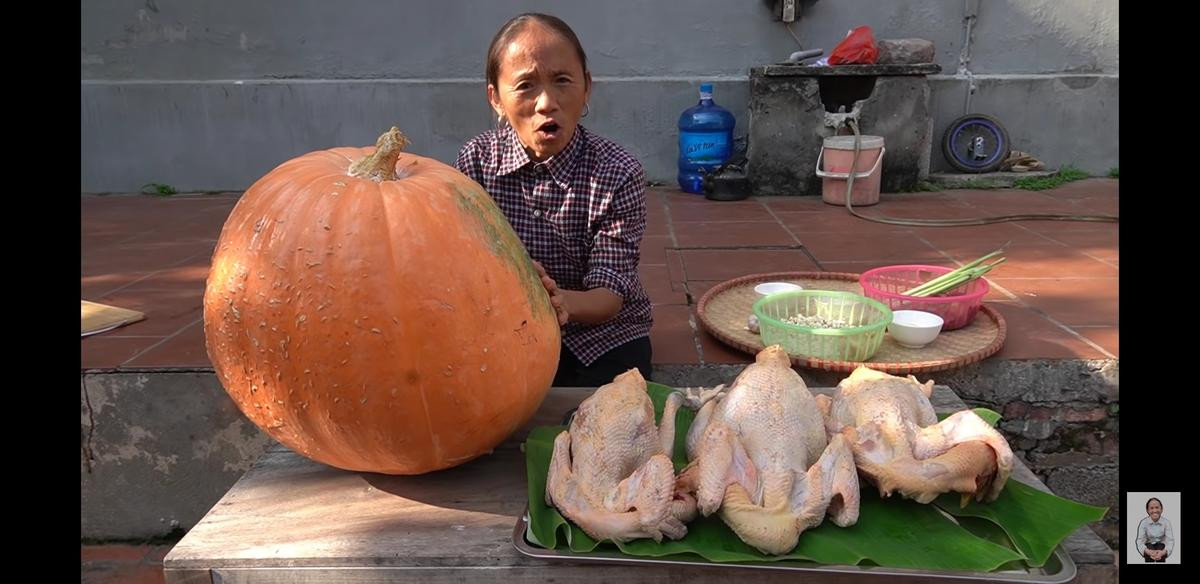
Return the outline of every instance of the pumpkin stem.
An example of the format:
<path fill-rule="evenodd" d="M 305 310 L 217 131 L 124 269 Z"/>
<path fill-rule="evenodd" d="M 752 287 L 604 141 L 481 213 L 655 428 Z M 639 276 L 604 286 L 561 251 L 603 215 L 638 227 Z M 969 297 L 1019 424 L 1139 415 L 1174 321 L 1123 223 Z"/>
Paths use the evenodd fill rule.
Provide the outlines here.
<path fill-rule="evenodd" d="M 377 140 L 375 152 L 353 163 L 349 169 L 349 175 L 356 177 L 365 178 L 378 182 L 396 180 L 395 166 L 399 155 L 403 148 L 410 143 L 400 130 L 393 126 L 390 130 L 381 135 Z"/>

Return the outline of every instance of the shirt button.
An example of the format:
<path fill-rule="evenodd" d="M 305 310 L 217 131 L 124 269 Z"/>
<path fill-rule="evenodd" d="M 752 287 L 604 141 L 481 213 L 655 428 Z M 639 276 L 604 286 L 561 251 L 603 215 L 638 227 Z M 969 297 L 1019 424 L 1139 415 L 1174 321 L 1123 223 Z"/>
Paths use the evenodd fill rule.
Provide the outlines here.
<path fill-rule="evenodd" d="M 539 218 L 543 215 L 541 210 L 534 210 L 533 213 L 533 217 L 538 218 Z"/>

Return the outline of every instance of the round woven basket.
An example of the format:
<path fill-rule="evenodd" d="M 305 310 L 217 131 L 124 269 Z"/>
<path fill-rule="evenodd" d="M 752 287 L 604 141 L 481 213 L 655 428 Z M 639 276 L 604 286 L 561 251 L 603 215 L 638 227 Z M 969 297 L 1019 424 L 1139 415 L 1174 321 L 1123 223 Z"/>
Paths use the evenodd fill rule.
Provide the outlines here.
<path fill-rule="evenodd" d="M 866 362 L 828 360 L 793 356 L 793 365 L 826 371 L 849 372 L 862 365 L 895 375 L 933 372 L 956 368 L 980 361 L 996 353 L 1002 347 L 1006 333 L 1006 323 L 999 313 L 985 304 L 972 324 L 956 330 L 942 332 L 934 342 L 920 349 L 904 348 L 886 334 L 878 351 Z M 734 348 L 753 355 L 765 348 L 759 335 L 748 330 L 747 319 L 752 313 L 752 306 L 759 297 L 753 288 L 759 283 L 771 281 L 791 282 L 803 286 L 805 290 L 833 290 L 863 294 L 859 281 L 859 274 L 831 272 L 779 272 L 744 276 L 716 285 L 702 296 L 696 309 L 702 327 L 718 340 Z"/>

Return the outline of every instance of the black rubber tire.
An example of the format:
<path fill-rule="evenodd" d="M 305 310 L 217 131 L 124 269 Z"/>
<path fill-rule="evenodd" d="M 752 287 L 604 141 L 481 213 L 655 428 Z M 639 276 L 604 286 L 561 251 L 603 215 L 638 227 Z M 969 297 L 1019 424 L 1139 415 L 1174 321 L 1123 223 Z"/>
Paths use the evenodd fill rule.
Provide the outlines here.
<path fill-rule="evenodd" d="M 983 173 L 996 171 L 1001 166 L 1011 150 L 1009 136 L 1003 125 L 993 117 L 981 114 L 969 114 L 956 119 L 947 126 L 942 138 L 942 152 L 946 162 L 959 171 L 967 173 Z M 955 155 L 952 140 L 957 129 L 969 123 L 993 127 L 999 137 L 999 143 L 996 149 L 998 153 L 984 162 L 977 164 L 972 164 L 965 162 Z"/>

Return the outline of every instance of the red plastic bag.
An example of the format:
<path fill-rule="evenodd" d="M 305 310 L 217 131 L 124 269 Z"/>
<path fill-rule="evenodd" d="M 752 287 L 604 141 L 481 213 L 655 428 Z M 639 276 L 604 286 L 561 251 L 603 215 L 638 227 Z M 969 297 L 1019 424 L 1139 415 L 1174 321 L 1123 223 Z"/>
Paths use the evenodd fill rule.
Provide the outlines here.
<path fill-rule="evenodd" d="M 828 60 L 829 65 L 864 64 L 874 64 L 878 56 L 878 49 L 871 28 L 867 26 L 862 26 L 852 30 L 833 50 Z"/>

